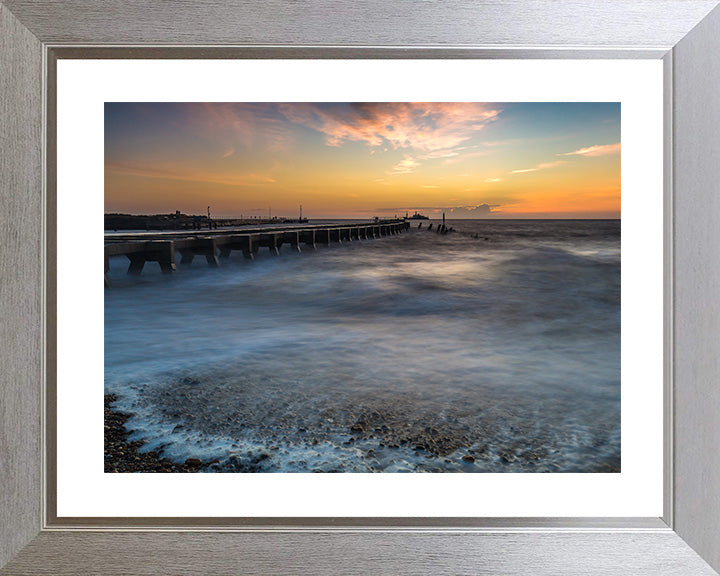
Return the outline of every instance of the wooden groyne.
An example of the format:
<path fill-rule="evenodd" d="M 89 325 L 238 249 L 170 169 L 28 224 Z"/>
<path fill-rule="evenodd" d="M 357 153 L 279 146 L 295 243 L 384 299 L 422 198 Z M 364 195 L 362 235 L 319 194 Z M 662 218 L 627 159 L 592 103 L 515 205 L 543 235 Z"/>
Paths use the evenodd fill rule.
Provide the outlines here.
<path fill-rule="evenodd" d="M 299 252 L 302 245 L 313 249 L 319 244 L 338 243 L 375 238 L 402 233 L 411 226 L 402 219 L 366 224 L 326 225 L 269 228 L 253 231 L 210 231 L 192 234 L 185 233 L 169 234 L 125 234 L 117 236 L 106 236 L 104 251 L 105 286 L 109 286 L 109 258 L 115 256 L 125 256 L 129 259 L 128 275 L 140 275 L 146 262 L 157 262 L 163 273 L 169 274 L 176 270 L 176 255 L 180 255 L 180 265 L 190 265 L 196 256 L 204 257 L 209 266 L 217 267 L 221 259 L 229 257 L 233 251 L 240 251 L 246 259 L 253 259 L 261 248 L 267 248 L 271 254 L 278 255 L 282 246 L 287 245 Z"/>

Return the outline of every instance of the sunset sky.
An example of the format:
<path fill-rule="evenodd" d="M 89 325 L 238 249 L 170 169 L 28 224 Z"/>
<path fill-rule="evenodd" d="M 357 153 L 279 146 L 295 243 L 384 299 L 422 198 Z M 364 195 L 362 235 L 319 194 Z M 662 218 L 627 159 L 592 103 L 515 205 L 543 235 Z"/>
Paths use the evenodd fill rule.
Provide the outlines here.
<path fill-rule="evenodd" d="M 448 218 L 620 218 L 620 103 L 105 103 L 105 211 L 139 214 L 168 213 L 204 214 L 210 205 L 213 217 L 268 216 L 296 216 L 302 203 L 304 216 L 311 218 L 367 218 L 419 211 L 432 217 L 446 211 Z"/>

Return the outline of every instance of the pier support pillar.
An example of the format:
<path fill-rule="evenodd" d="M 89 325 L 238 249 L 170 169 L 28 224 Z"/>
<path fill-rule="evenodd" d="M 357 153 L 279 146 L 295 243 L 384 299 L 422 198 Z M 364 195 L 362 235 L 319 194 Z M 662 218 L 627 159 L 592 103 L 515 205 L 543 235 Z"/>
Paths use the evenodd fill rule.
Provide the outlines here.
<path fill-rule="evenodd" d="M 220 264 L 217 257 L 217 248 L 216 239 L 212 237 L 198 237 L 191 242 L 188 246 L 187 242 L 179 248 L 181 256 L 180 265 L 189 265 L 193 262 L 195 255 L 204 255 L 208 264 L 212 267 L 216 267 Z M 226 247 L 227 257 L 231 251 Z M 161 264 L 162 268 L 162 261 L 158 260 Z"/>
<path fill-rule="evenodd" d="M 168 274 L 176 270 L 175 261 L 175 256 L 174 241 L 151 241 L 146 244 L 147 248 L 146 256 L 146 260 L 158 262 L 163 273 Z"/>
<path fill-rule="evenodd" d="M 330 229 L 322 229 L 324 230 L 319 230 L 315 232 L 315 237 L 317 242 L 323 243 L 329 245 L 331 238 L 331 233 Z"/>
<path fill-rule="evenodd" d="M 306 246 L 310 246 L 312 249 L 316 249 L 315 239 L 316 237 L 316 230 L 305 230 L 299 233 L 299 238 Z"/>
<path fill-rule="evenodd" d="M 252 261 L 259 248 L 259 237 L 256 235 L 235 235 L 230 238 L 229 245 L 226 245 L 227 249 L 241 250 L 244 258 Z"/>
<path fill-rule="evenodd" d="M 127 273 L 129 275 L 140 275 L 144 267 L 145 261 L 145 256 L 141 254 L 133 254 L 128 256 L 130 262 Z"/>
<path fill-rule="evenodd" d="M 300 243 L 300 231 L 290 231 L 284 233 L 283 238 L 283 243 L 288 243 L 295 249 L 299 252 L 301 252 Z"/>
<path fill-rule="evenodd" d="M 150 241 L 144 243 L 142 250 L 127 254 L 130 264 L 127 273 L 130 275 L 140 275 L 146 261 L 153 261 L 158 262 L 163 273 L 167 274 L 175 271 L 175 250 L 173 241 Z"/>
<path fill-rule="evenodd" d="M 217 254 L 217 245 L 215 237 L 202 238 L 203 249 L 208 265 L 212 267 L 219 267 L 219 262 Z M 228 255 L 229 257 L 229 250 Z"/>
<path fill-rule="evenodd" d="M 109 255 L 107 249 L 105 249 L 104 258 L 104 286 L 106 287 L 110 287 L 111 283 L 108 275 L 109 273 Z"/>
<path fill-rule="evenodd" d="M 273 233 L 263 234 L 260 237 L 260 245 L 268 247 L 270 253 L 274 255 L 279 255 L 279 249 L 282 244 L 282 239 L 280 238 L 281 234 Z"/>

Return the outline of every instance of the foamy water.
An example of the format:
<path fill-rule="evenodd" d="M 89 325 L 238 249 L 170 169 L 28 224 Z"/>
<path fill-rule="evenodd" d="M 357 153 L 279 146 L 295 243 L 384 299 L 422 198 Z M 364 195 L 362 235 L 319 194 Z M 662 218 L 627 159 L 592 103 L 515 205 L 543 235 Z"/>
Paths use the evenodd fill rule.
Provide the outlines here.
<path fill-rule="evenodd" d="M 118 407 L 134 415 L 126 424 L 146 446 L 180 462 L 191 456 L 214 461 L 218 471 L 305 472 L 429 471 L 500 472 L 562 471 L 567 472 L 619 471 L 620 462 L 620 221 L 449 221 L 458 232 L 442 236 L 415 228 L 402 235 L 322 247 L 299 254 L 285 246 L 277 258 L 263 250 L 253 263 L 235 253 L 220 269 L 208 269 L 201 258 L 168 279 L 150 262 L 140 278 L 125 278 L 126 258 L 110 259 L 114 288 L 105 291 L 105 390 L 119 395 Z"/>

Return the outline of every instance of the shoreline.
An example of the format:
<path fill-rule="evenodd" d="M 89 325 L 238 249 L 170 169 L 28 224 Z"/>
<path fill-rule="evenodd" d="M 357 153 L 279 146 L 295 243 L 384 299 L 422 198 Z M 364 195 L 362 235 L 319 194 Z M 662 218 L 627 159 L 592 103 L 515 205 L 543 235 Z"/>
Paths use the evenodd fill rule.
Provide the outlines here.
<path fill-rule="evenodd" d="M 115 409 L 112 405 L 119 397 L 114 394 L 104 394 L 104 473 L 113 473 L 146 472 L 154 473 L 189 472 L 199 472 L 208 468 L 211 463 L 205 463 L 196 458 L 189 458 L 182 464 L 161 456 L 157 451 L 140 452 L 140 448 L 144 445 L 145 441 L 132 441 L 128 440 L 130 433 L 125 427 L 125 423 L 131 415 Z"/>
<path fill-rule="evenodd" d="M 473 442 L 460 430 L 440 430 L 430 426 L 422 427 L 412 426 L 407 429 L 397 429 L 390 421 L 387 425 L 374 418 L 375 414 L 363 412 L 354 419 L 348 430 L 352 436 L 343 444 L 364 452 L 371 472 L 385 472 L 382 466 L 376 467 L 389 454 L 401 448 L 414 452 L 415 456 L 429 459 L 428 466 L 435 469 L 412 470 L 416 472 L 457 473 L 462 472 L 486 473 L 474 467 L 487 456 L 488 446 L 473 446 Z M 132 430 L 127 429 L 125 425 L 132 415 L 112 407 L 118 398 L 116 394 L 105 394 L 105 431 L 104 473 L 137 473 L 230 472 L 239 473 L 276 472 L 271 469 L 263 469 L 273 452 L 264 452 L 252 458 L 233 458 L 232 462 L 204 461 L 191 455 L 183 462 L 177 462 L 165 457 L 160 450 L 141 452 L 145 440 L 129 440 Z M 518 459 L 540 464 L 548 456 L 544 450 L 534 450 L 527 447 L 520 453 L 510 450 L 499 451 L 497 455 L 506 465 L 513 465 Z M 619 473 L 621 469 L 619 459 L 602 462 L 587 472 L 602 473 Z M 433 461 L 459 464 L 456 470 L 442 470 L 433 465 Z M 322 470 L 327 473 L 338 472 L 353 472 L 340 463 L 336 470 Z M 559 468 L 548 470 L 524 470 L 524 472 L 546 473 L 550 472 L 563 473 Z M 318 444 L 318 439 L 306 438 L 307 443 Z M 278 448 L 270 447 L 271 451 Z"/>

